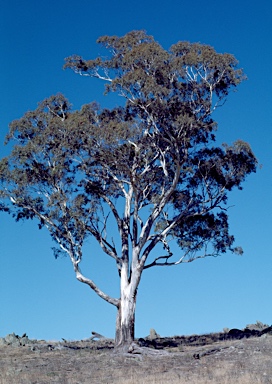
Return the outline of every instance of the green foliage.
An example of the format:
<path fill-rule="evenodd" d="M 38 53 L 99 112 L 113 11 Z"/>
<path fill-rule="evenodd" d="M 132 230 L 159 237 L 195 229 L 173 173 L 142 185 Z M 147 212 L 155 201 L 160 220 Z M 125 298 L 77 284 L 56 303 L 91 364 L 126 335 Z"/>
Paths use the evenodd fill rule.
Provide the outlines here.
<path fill-rule="evenodd" d="M 213 111 L 222 104 L 227 96 L 245 77 L 235 58 L 229 54 L 219 54 L 210 46 L 179 41 L 168 52 L 143 31 L 133 31 L 122 37 L 104 36 L 97 41 L 109 51 L 109 57 L 86 60 L 76 54 L 67 58 L 65 66 L 82 75 L 99 78 L 106 83 L 106 92 L 116 92 L 124 98 L 125 104 L 110 110 L 101 108 L 95 103 L 85 105 L 78 111 L 73 111 L 70 103 L 63 95 L 59 94 L 44 100 L 35 111 L 27 112 L 22 118 L 11 123 L 7 141 L 14 142 L 13 150 L 0 164 L 1 195 L 5 209 L 13 211 L 17 220 L 24 218 L 38 218 L 40 227 L 46 226 L 60 248 L 55 250 L 55 256 L 61 250 L 69 254 L 75 266 L 82 259 L 82 246 L 87 236 L 94 236 L 105 253 L 116 260 L 118 271 L 133 253 L 140 270 L 157 265 L 171 265 L 207 256 L 215 256 L 230 249 L 241 254 L 241 249 L 233 247 L 234 237 L 229 234 L 227 208 L 227 193 L 235 187 L 240 188 L 247 175 L 256 171 L 257 161 L 249 145 L 241 140 L 231 145 L 215 146 L 215 136 L 217 125 L 212 116 Z M 108 234 L 112 227 L 110 216 L 114 218 L 116 228 L 120 235 L 120 248 Z M 181 249 L 181 254 L 175 262 L 170 247 L 171 239 L 176 240 Z M 160 243 L 166 253 L 150 260 L 151 251 Z"/>

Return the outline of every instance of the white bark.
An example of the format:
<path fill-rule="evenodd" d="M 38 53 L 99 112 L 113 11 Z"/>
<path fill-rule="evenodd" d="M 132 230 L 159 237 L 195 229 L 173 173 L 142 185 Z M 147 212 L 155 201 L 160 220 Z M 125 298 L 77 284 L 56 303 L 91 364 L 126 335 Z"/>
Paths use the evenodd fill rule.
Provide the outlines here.
<path fill-rule="evenodd" d="M 116 325 L 116 346 L 121 346 L 128 345 L 132 343 L 134 339 L 135 310 L 136 306 L 136 300 L 137 290 L 140 280 L 141 273 L 138 267 L 138 264 L 136 260 L 136 255 L 134 252 L 134 260 L 132 263 L 132 269 L 130 277 L 128 275 L 128 271 L 126 263 L 123 263 L 121 270 L 120 285 L 120 293 L 121 295 L 118 310 Z"/>

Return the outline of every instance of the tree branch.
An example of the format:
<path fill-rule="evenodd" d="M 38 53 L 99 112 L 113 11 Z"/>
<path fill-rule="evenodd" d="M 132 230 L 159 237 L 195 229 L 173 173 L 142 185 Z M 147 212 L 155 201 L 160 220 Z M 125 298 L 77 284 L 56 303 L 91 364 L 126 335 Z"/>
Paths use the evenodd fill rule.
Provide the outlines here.
<path fill-rule="evenodd" d="M 89 279 L 82 275 L 77 264 L 73 264 L 76 275 L 77 280 L 86 284 L 100 297 L 107 302 L 117 307 L 119 307 L 119 299 L 113 298 L 106 294 L 101 290 L 100 290 L 94 282 L 90 279 Z"/>

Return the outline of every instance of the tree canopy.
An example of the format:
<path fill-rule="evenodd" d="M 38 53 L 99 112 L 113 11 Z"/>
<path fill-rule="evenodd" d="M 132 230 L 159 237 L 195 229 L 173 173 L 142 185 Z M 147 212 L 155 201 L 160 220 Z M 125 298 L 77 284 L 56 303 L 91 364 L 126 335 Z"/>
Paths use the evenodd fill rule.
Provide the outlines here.
<path fill-rule="evenodd" d="M 79 110 L 74 111 L 69 101 L 60 93 L 42 101 L 36 109 L 11 123 L 7 141 L 14 143 L 13 151 L 0 162 L 1 197 L 5 208 L 12 211 L 16 220 L 37 218 L 41 227 L 46 227 L 56 243 L 55 255 L 64 252 L 70 257 L 77 279 L 87 284 L 101 297 L 118 308 L 118 314 L 116 343 L 121 344 L 134 338 L 134 315 L 137 290 L 143 270 L 156 266 L 170 266 L 209 256 L 216 256 L 229 250 L 241 254 L 243 249 L 234 246 L 234 236 L 229 233 L 227 203 L 228 193 L 235 187 L 240 188 L 247 175 L 256 171 L 257 161 L 248 143 L 239 140 L 232 144 L 219 146 L 216 140 L 217 125 L 212 116 L 213 112 L 225 102 L 227 96 L 245 77 L 233 55 L 217 53 L 211 46 L 180 41 L 167 51 L 143 31 L 133 31 L 122 37 L 104 36 L 97 41 L 109 51 L 109 57 L 86 60 L 76 54 L 67 58 L 64 66 L 83 76 L 97 78 L 105 82 L 105 93 L 115 92 L 125 100 L 113 109 L 102 108 L 95 102 L 85 105 Z M 83 244 L 90 235 L 99 243 L 102 252 L 114 260 L 120 277 L 120 298 L 111 297 L 97 286 L 93 279 L 85 276 L 80 268 Z M 178 244 L 180 252 L 173 251 L 173 243 Z M 130 320 L 125 319 L 129 311 L 131 315 Z"/>

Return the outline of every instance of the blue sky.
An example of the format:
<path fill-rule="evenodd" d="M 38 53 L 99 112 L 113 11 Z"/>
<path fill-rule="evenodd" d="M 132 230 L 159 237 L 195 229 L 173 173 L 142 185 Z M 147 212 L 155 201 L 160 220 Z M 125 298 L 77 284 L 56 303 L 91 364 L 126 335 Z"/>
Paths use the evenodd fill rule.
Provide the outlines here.
<path fill-rule="evenodd" d="M 243 191 L 234 191 L 230 196 L 230 223 L 237 245 L 242 245 L 245 252 L 242 257 L 227 254 L 221 257 L 201 260 L 171 268 L 148 269 L 144 274 L 139 289 L 136 316 L 136 336 L 146 336 L 152 327 L 163 336 L 219 331 L 226 327 L 242 327 L 257 320 L 272 324 L 271 294 L 272 284 L 271 214 L 272 210 L 272 129 L 271 63 L 272 57 L 272 6 L 269 1 L 261 0 L 251 5 L 248 1 L 219 2 L 214 0 L 187 2 L 179 0 L 157 1 L 117 1 L 67 0 L 27 1 L 2 0 L 0 6 L 0 122 L 0 155 L 7 155 L 9 148 L 2 146 L 9 122 L 36 108 L 38 102 L 55 93 L 63 92 L 76 108 L 95 99 L 103 106 L 117 103 L 118 99 L 103 96 L 103 85 L 95 80 L 78 76 L 62 69 L 65 57 L 75 53 L 87 58 L 95 58 L 102 49 L 94 43 L 100 35 L 122 35 L 134 29 L 144 29 L 166 48 L 180 40 L 205 43 L 214 46 L 217 51 L 231 53 L 236 56 L 248 77 L 235 93 L 230 94 L 227 103 L 215 114 L 219 124 L 218 139 L 230 143 L 237 139 L 248 140 L 263 167 L 246 180 Z M 54 259 L 51 249 L 53 244 L 46 230 L 39 231 L 35 222 L 14 223 L 11 217 L 0 213 L 0 337 L 12 332 L 19 334 L 26 332 L 31 338 L 48 339 L 79 339 L 89 337 L 92 330 L 114 338 L 116 309 L 100 299 L 86 286 L 76 281 L 68 258 Z M 100 265 L 99 250 L 91 242 L 86 245 L 85 269 L 93 271 L 95 279 L 105 291 L 116 293 L 118 289 L 115 266 L 106 260 Z"/>

